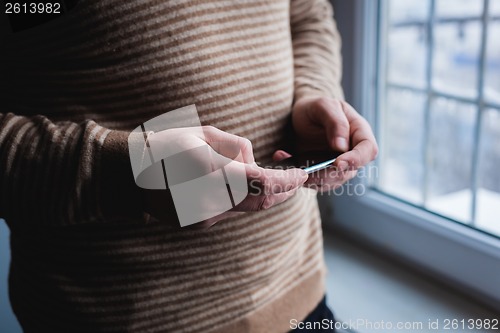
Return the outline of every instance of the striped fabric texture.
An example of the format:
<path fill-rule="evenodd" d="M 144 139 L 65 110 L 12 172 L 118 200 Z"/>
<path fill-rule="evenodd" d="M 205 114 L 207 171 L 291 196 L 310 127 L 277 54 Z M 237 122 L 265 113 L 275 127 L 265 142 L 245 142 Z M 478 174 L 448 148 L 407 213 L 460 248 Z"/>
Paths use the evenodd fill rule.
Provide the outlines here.
<path fill-rule="evenodd" d="M 11 305 L 25 332 L 288 332 L 290 319 L 302 319 L 315 307 L 324 293 L 321 225 L 314 192 L 304 189 L 288 201 L 270 209 L 225 220 L 207 230 L 184 229 L 152 219 L 142 211 L 139 193 L 134 183 L 128 158 L 127 137 L 130 130 L 159 114 L 191 104 L 197 106 L 202 123 L 252 140 L 256 161 L 267 162 L 275 150 L 286 144 L 284 130 L 295 99 L 314 94 L 342 98 L 340 44 L 328 0 L 80 0 L 74 10 L 44 25 L 16 33 L 4 32 L 0 41 L 0 213 L 10 227 L 12 256 L 9 282 Z"/>

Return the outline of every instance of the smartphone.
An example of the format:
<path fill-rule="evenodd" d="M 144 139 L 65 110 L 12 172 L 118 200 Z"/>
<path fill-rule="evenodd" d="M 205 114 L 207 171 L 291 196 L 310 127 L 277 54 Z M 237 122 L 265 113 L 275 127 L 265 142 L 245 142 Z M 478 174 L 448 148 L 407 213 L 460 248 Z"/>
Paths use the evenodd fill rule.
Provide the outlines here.
<path fill-rule="evenodd" d="M 267 168 L 278 169 L 299 168 L 304 170 L 308 174 L 328 168 L 332 166 L 338 156 L 342 154 L 342 152 L 330 151 L 309 151 L 293 155 L 292 157 L 281 160 L 282 161 L 272 162 Z"/>

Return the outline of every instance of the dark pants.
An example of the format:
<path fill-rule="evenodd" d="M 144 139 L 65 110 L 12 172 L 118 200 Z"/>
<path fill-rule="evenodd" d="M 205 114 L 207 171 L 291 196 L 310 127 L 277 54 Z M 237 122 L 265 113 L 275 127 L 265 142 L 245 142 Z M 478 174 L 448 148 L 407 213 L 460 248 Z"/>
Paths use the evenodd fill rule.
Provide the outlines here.
<path fill-rule="evenodd" d="M 335 331 L 333 323 L 335 322 L 334 316 L 332 312 L 329 308 L 326 303 L 326 295 L 320 302 L 314 310 L 303 320 L 299 328 L 290 331 L 290 333 L 302 332 L 315 333 L 334 333 Z M 325 324 L 322 327 L 321 323 Z M 307 325 L 308 322 L 311 325 Z M 307 328 L 309 326 L 312 328 Z M 300 327 L 305 327 L 301 329 Z"/>

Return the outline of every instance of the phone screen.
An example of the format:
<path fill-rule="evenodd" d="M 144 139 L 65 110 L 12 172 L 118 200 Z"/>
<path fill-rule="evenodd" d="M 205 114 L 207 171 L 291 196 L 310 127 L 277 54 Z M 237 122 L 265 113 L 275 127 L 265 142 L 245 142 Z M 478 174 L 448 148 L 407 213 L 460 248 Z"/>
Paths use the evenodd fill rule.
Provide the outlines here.
<path fill-rule="evenodd" d="M 266 167 L 276 169 L 301 168 L 309 174 L 313 173 L 317 171 L 325 169 L 332 166 L 338 156 L 342 154 L 341 152 L 331 151 L 311 151 L 307 152 L 301 153 L 277 162 L 273 162 Z"/>

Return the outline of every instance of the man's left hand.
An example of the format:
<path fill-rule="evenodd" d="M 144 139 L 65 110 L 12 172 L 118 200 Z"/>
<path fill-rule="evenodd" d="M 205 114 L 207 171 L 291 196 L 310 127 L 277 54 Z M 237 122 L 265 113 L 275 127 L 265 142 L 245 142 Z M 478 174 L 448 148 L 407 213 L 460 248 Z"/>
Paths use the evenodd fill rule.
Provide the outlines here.
<path fill-rule="evenodd" d="M 369 123 L 351 106 L 346 102 L 327 97 L 303 97 L 295 103 L 292 113 L 292 122 L 295 133 L 296 143 L 298 152 L 314 150 L 330 150 L 344 152 L 336 160 L 333 168 L 328 169 L 312 174 L 307 182 L 309 186 L 315 187 L 320 191 L 326 191 L 334 189 L 355 176 L 358 169 L 375 159 L 379 150 Z M 285 151 L 277 151 L 273 157 L 278 160 L 288 156 Z"/>

